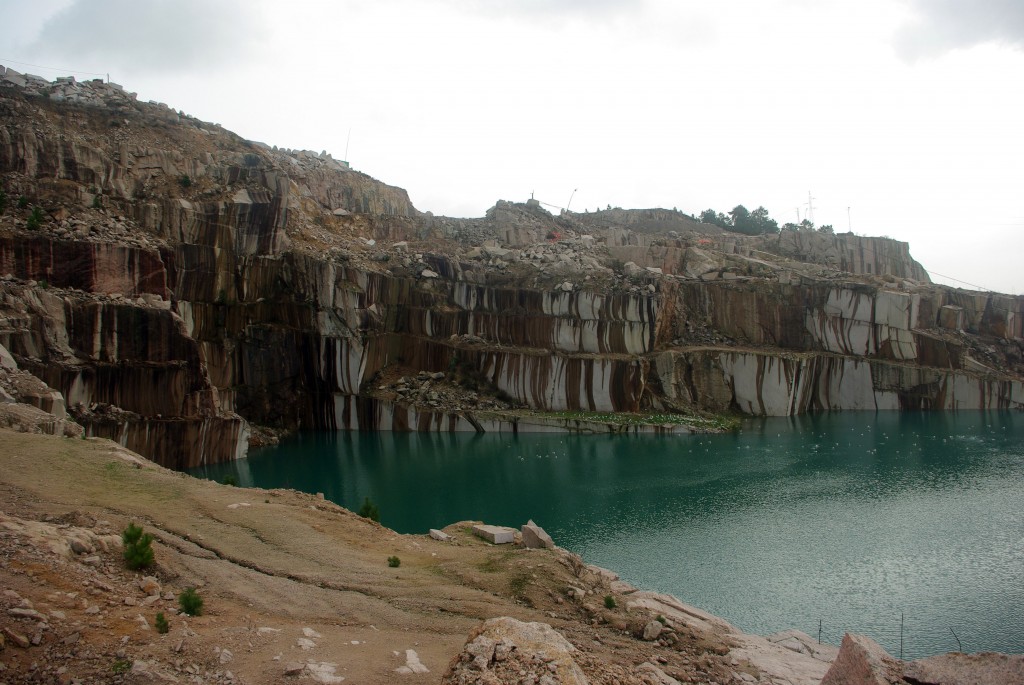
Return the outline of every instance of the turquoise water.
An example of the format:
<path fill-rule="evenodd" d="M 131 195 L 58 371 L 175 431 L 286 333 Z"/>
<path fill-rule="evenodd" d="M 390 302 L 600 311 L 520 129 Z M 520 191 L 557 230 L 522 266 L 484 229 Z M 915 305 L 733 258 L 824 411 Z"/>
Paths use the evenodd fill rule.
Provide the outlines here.
<path fill-rule="evenodd" d="M 958 649 L 954 631 L 965 651 L 1024 652 L 1024 415 L 1008 413 L 839 413 L 819 416 L 745 422 L 741 433 L 715 436 L 618 436 L 366 433 L 302 434 L 277 447 L 257 451 L 248 460 L 198 470 L 195 474 L 219 480 L 230 474 L 243 486 L 288 487 L 314 492 L 355 510 L 367 495 L 380 507 L 382 523 L 400 532 L 419 533 L 467 518 L 516 526 L 533 517 L 560 545 L 581 553 L 588 562 L 611 568 L 639 587 L 668 592 L 728 620 L 744 630 L 763 634 L 794 627 L 816 636 L 821 621 L 823 640 L 837 645 L 844 631 L 866 633 L 899 656 L 901 612 L 904 616 L 903 655 L 911 658 Z"/>

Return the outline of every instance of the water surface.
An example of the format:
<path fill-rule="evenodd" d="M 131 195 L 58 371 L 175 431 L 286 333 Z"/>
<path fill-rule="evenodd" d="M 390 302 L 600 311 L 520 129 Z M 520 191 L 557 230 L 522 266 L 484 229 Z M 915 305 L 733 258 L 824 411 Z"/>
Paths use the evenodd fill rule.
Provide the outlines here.
<path fill-rule="evenodd" d="M 618 436 L 370 433 L 302 434 L 277 447 L 256 451 L 248 460 L 201 469 L 196 474 L 220 480 L 231 474 L 241 486 L 288 487 L 318 493 L 353 510 L 368 496 L 380 507 L 382 523 L 400 532 L 418 533 L 467 518 L 517 526 L 532 517 L 561 545 L 582 554 L 587 561 L 613 569 L 637 586 L 668 592 L 724 618 L 747 631 L 763 634 L 794 627 L 816 636 L 821 621 L 823 641 L 838 644 L 844 631 L 864 632 L 899 656 L 901 613 L 904 657 L 911 658 L 958 649 L 957 636 L 965 651 L 1024 651 L 1024 415 L 969 412 L 953 414 L 846 413 L 745 422 L 742 433 L 716 436 Z"/>

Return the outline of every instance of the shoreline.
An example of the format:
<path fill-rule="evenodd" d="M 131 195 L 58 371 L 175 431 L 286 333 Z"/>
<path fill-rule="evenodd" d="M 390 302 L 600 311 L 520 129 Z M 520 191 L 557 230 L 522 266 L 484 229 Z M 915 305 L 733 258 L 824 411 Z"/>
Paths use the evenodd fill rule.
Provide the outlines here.
<path fill-rule="evenodd" d="M 45 652 L 54 668 L 73 664 L 56 656 L 74 633 L 80 648 L 148 663 L 151 671 L 172 674 L 182 654 L 225 671 L 213 649 L 231 650 L 234 682 L 276 683 L 287 655 L 347 666 L 347 678 L 363 683 L 391 682 L 397 667 L 392 646 L 408 644 L 436 680 L 481 620 L 503 615 L 547 623 L 577 646 L 591 682 L 603 682 L 601 675 L 662 655 L 653 667 L 688 678 L 717 672 L 723 682 L 742 672 L 758 681 L 771 668 L 784 670 L 793 682 L 816 684 L 828 665 L 734 630 L 727 623 L 667 596 L 614 586 L 609 572 L 587 568 L 576 576 L 555 550 L 504 549 L 465 536 L 444 544 L 424 535 L 400 535 L 328 501 L 296 491 L 239 489 L 204 481 L 155 465 L 107 440 L 40 436 L 4 431 L 0 487 L 6 492 L 0 525 L 9 561 L 0 568 L 0 582 L 41 612 L 65 617 L 50 620 L 37 646 L 0 652 L 9 679 Z M 150 601 L 119 561 L 117 531 L 133 519 L 155 534 L 157 566 L 151 571 L 167 592 Z M 209 613 L 192 620 L 177 617 L 170 597 L 185 586 L 199 584 Z M 308 628 L 318 634 L 316 654 L 308 654 L 280 636 Z M 659 614 L 671 626 L 657 641 L 642 640 L 643 630 Z M 157 608 L 171 617 L 171 640 L 149 629 Z M 375 646 L 373 657 L 352 661 L 354 642 Z M 70 592 L 90 599 L 57 607 L 54 598 Z M 614 610 L 600 606 L 605 593 L 622 599 Z M 248 640 L 254 646 L 245 666 L 238 662 Z M 388 570 L 387 556 L 401 557 L 401 567 Z M 81 540 L 82 555 L 71 550 L 74 539 Z M 182 652 L 166 648 L 183 639 Z M 35 568 L 30 577 L 14 568 Z"/>

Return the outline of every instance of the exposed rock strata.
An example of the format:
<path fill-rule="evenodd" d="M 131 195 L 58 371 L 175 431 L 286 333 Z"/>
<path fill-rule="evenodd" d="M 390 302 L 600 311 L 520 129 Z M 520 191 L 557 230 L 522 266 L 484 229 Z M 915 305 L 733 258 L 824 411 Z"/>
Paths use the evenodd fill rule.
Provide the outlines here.
<path fill-rule="evenodd" d="M 0 171 L 9 206 L 0 220 L 0 339 L 21 366 L 63 397 L 69 412 L 93 434 L 111 437 L 166 464 L 181 467 L 244 455 L 250 422 L 279 429 L 518 430 L 517 409 L 569 412 L 733 411 L 756 415 L 784 415 L 826 410 L 1020 408 L 1024 397 L 1024 298 L 932 286 L 904 243 L 884 238 L 792 232 L 754 238 L 731 234 L 668 209 L 552 215 L 536 203 L 500 202 L 481 219 L 454 219 L 418 213 L 403 190 L 380 183 L 323 154 L 270 148 L 98 82 L 44 84 L 16 75 L 0 84 Z M 537 420 L 529 428 L 573 428 L 566 421 Z M 27 228 L 33 207 L 45 210 L 39 227 Z M 397 381 L 428 373 L 430 386 Z"/>

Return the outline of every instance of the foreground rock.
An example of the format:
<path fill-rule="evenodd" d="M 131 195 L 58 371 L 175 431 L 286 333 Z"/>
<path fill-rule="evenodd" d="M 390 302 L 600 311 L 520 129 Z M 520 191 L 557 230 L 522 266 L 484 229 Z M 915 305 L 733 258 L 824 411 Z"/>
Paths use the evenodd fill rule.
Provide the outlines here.
<path fill-rule="evenodd" d="M 541 548 L 550 549 L 555 547 L 554 541 L 546 531 L 531 520 L 524 524 L 521 529 L 522 543 L 524 547 L 533 548 Z"/>
<path fill-rule="evenodd" d="M 904 663 L 892 657 L 878 644 L 866 636 L 845 634 L 837 657 L 820 685 L 1011 685 L 1024 683 L 1024 655 L 1011 655 L 992 653 L 967 654 L 951 653 Z"/>
<path fill-rule="evenodd" d="M 822 685 L 889 685 L 903 682 L 902 677 L 903 665 L 891 656 L 879 645 L 868 637 L 860 635 L 845 634 L 838 655 L 822 681 Z"/>
<path fill-rule="evenodd" d="M 507 617 L 486 620 L 470 637 L 461 653 L 452 663 L 442 679 L 443 685 L 492 685 L 496 683 L 535 683 L 539 685 L 589 685 L 589 681 L 575 661 L 576 648 L 548 624 L 534 622 L 528 623 Z"/>

